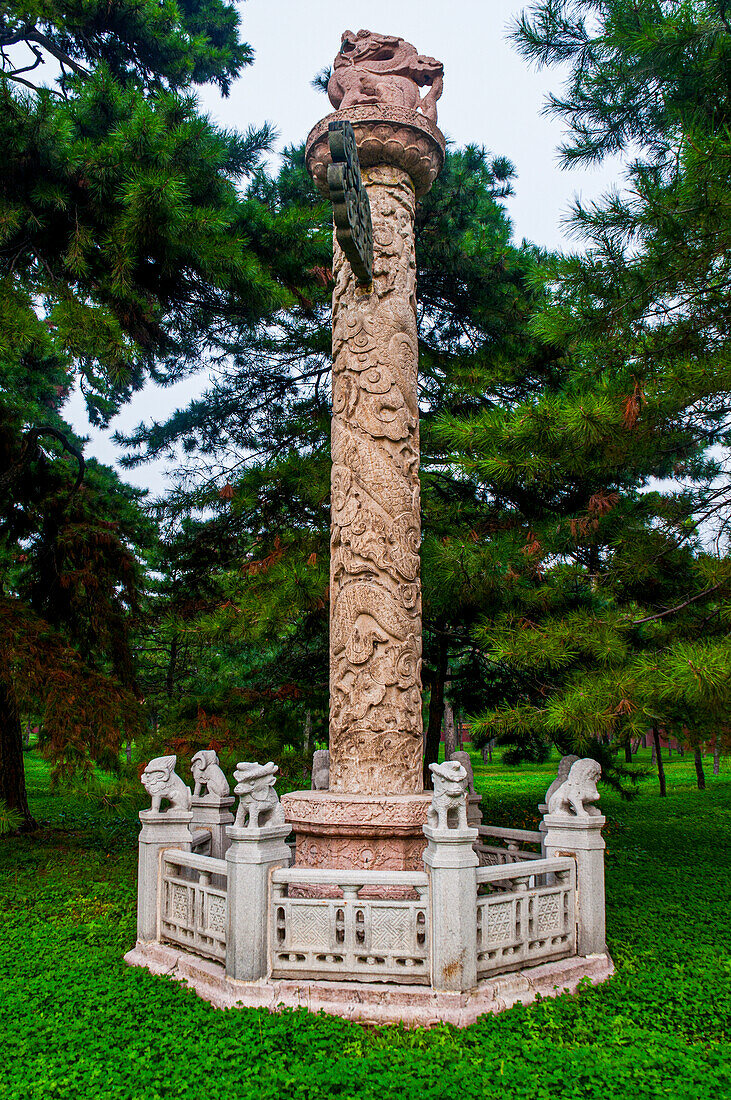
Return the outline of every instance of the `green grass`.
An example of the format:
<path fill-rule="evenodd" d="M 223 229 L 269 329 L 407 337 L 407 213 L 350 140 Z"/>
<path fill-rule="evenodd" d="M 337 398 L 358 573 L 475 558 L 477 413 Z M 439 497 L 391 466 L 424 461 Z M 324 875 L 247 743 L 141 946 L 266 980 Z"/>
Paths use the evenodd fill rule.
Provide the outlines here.
<path fill-rule="evenodd" d="M 101 817 L 77 800 L 49 793 L 46 767 L 31 753 L 27 758 L 32 809 L 46 823 L 39 838 L 0 840 L 0 1097 L 4 1100 L 51 1100 L 57 1098 L 234 1100 L 308 1098 L 529 1098 L 533 1100 L 676 1098 L 723 1100 L 731 1095 L 731 942 L 729 876 L 731 857 L 731 781 L 709 775 L 706 792 L 695 790 L 692 759 L 674 760 L 668 766 L 668 799 L 658 799 L 654 776 L 644 780 L 639 797 L 630 805 L 603 791 L 602 807 L 606 813 L 608 936 L 618 975 L 604 985 L 486 1018 L 463 1031 L 445 1025 L 431 1030 L 370 1029 L 302 1011 L 271 1015 L 262 1010 L 216 1011 L 178 983 L 124 966 L 122 955 L 134 942 L 136 827 L 134 819 Z M 519 769 L 478 767 L 476 776 L 490 823 L 530 826 L 536 821 L 535 806 L 552 776 L 556 764 Z"/>

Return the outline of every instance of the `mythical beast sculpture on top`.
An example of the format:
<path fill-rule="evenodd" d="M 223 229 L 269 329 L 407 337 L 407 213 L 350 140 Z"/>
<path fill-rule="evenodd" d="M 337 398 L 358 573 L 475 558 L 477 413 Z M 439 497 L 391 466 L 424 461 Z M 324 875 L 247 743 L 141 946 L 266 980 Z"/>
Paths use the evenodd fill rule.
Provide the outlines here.
<path fill-rule="evenodd" d="M 416 48 L 400 37 L 380 35 L 360 29 L 356 34 L 348 30 L 342 35 L 341 48 L 335 60 L 332 75 L 328 84 L 328 95 L 334 107 L 340 109 L 364 105 L 395 106 L 419 112 L 436 124 L 437 118 L 436 104 L 443 91 L 443 64 L 433 58 L 418 54 Z M 431 89 L 421 98 L 420 89 L 427 85 Z"/>

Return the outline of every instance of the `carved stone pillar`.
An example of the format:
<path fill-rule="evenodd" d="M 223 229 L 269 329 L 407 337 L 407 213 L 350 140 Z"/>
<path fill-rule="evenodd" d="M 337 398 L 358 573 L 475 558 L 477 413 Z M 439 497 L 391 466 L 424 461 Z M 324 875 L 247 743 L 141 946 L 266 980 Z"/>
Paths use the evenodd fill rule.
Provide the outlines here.
<path fill-rule="evenodd" d="M 363 180 L 370 201 L 374 243 L 373 282 L 360 286 L 346 257 L 334 240 L 332 469 L 330 611 L 330 791 L 298 792 L 282 800 L 297 837 L 296 863 L 311 866 L 370 866 L 394 869 L 420 867 L 428 796 L 423 794 L 422 761 L 419 439 L 417 388 L 418 363 L 414 223 L 416 199 L 429 190 L 444 160 L 444 138 L 434 123 L 417 111 L 395 106 L 353 106 L 327 116 L 310 132 L 306 150 L 307 166 L 317 186 L 327 194 L 328 125 L 341 118 L 353 124 Z"/>

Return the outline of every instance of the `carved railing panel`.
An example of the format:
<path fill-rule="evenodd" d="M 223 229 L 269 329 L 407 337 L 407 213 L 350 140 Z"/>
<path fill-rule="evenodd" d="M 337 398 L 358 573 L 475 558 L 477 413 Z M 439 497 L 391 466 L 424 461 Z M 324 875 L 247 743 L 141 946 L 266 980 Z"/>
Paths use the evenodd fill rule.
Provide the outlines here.
<path fill-rule="evenodd" d="M 225 861 L 172 849 L 161 852 L 160 873 L 159 940 L 180 946 L 195 954 L 225 962 L 227 909 L 226 882 L 227 866 Z"/>
<path fill-rule="evenodd" d="M 273 871 L 270 916 L 271 974 L 275 978 L 305 978 L 316 980 L 386 981 L 407 984 L 429 984 L 429 924 L 428 881 L 425 873 L 393 872 L 378 875 L 376 884 L 373 874 L 348 871 L 306 871 L 299 868 Z M 298 888 L 337 889 L 341 897 L 290 897 L 290 883 Z M 367 884 L 370 893 L 411 893 L 413 897 L 359 897 L 359 891 Z"/>
<path fill-rule="evenodd" d="M 479 868 L 477 872 L 477 964 L 478 978 L 573 955 L 576 950 L 576 902 L 575 889 L 576 871 L 574 859 L 553 859 L 523 862 L 512 870 L 496 867 Z"/>

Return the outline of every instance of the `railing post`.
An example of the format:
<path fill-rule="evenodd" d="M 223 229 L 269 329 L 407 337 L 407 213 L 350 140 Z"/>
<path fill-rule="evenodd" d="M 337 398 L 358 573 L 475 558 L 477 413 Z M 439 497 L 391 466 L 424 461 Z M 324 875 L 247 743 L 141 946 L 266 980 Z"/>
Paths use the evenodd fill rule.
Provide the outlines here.
<path fill-rule="evenodd" d="M 547 858 L 571 856 L 576 860 L 577 872 L 576 894 L 577 904 L 577 953 L 582 956 L 606 953 L 604 857 L 605 843 L 601 833 L 606 819 L 592 803 L 598 798 L 596 782 L 601 773 L 600 765 L 591 759 L 574 761 L 565 782 L 555 789 L 548 801 L 548 812 L 543 819 L 545 824 L 545 854 Z"/>
<path fill-rule="evenodd" d="M 142 826 L 138 843 L 138 871 L 137 938 L 139 942 L 151 942 L 157 940 L 158 930 L 159 880 L 160 852 L 165 849 L 174 848 L 190 852 L 192 839 L 190 824 L 193 816 L 190 810 L 191 793 L 175 771 L 176 755 L 152 759 L 146 767 L 140 780 L 152 798 L 152 808 L 138 813 Z M 163 799 L 170 804 L 166 811 L 160 810 Z"/>
<path fill-rule="evenodd" d="M 227 917 L 226 972 L 229 977 L 243 981 L 253 981 L 266 977 L 268 966 L 269 883 L 271 869 L 289 864 L 290 850 L 285 841 L 290 830 L 273 786 L 277 769 L 274 764 L 238 763 L 235 775 L 239 782 L 234 791 L 241 796 L 235 823 L 225 830 L 231 844 L 225 856 L 227 864 Z M 261 818 L 266 823 L 259 825 Z"/>
<path fill-rule="evenodd" d="M 434 989 L 448 991 L 467 991 L 477 984 L 477 892 L 476 871 L 479 861 L 473 846 L 478 835 L 477 829 L 467 826 L 467 774 L 461 763 L 449 761 L 441 765 L 429 765 L 434 778 L 435 791 L 424 832 L 429 842 L 424 855 L 424 863 L 428 870 L 430 902 L 431 984 Z"/>
<path fill-rule="evenodd" d="M 161 813 L 148 810 L 139 813 L 142 828 L 139 836 L 138 861 L 137 938 L 140 942 L 156 941 L 158 932 L 158 882 L 161 851 L 172 848 L 190 852 L 192 839 L 190 828 L 193 813 L 171 810 Z"/>

